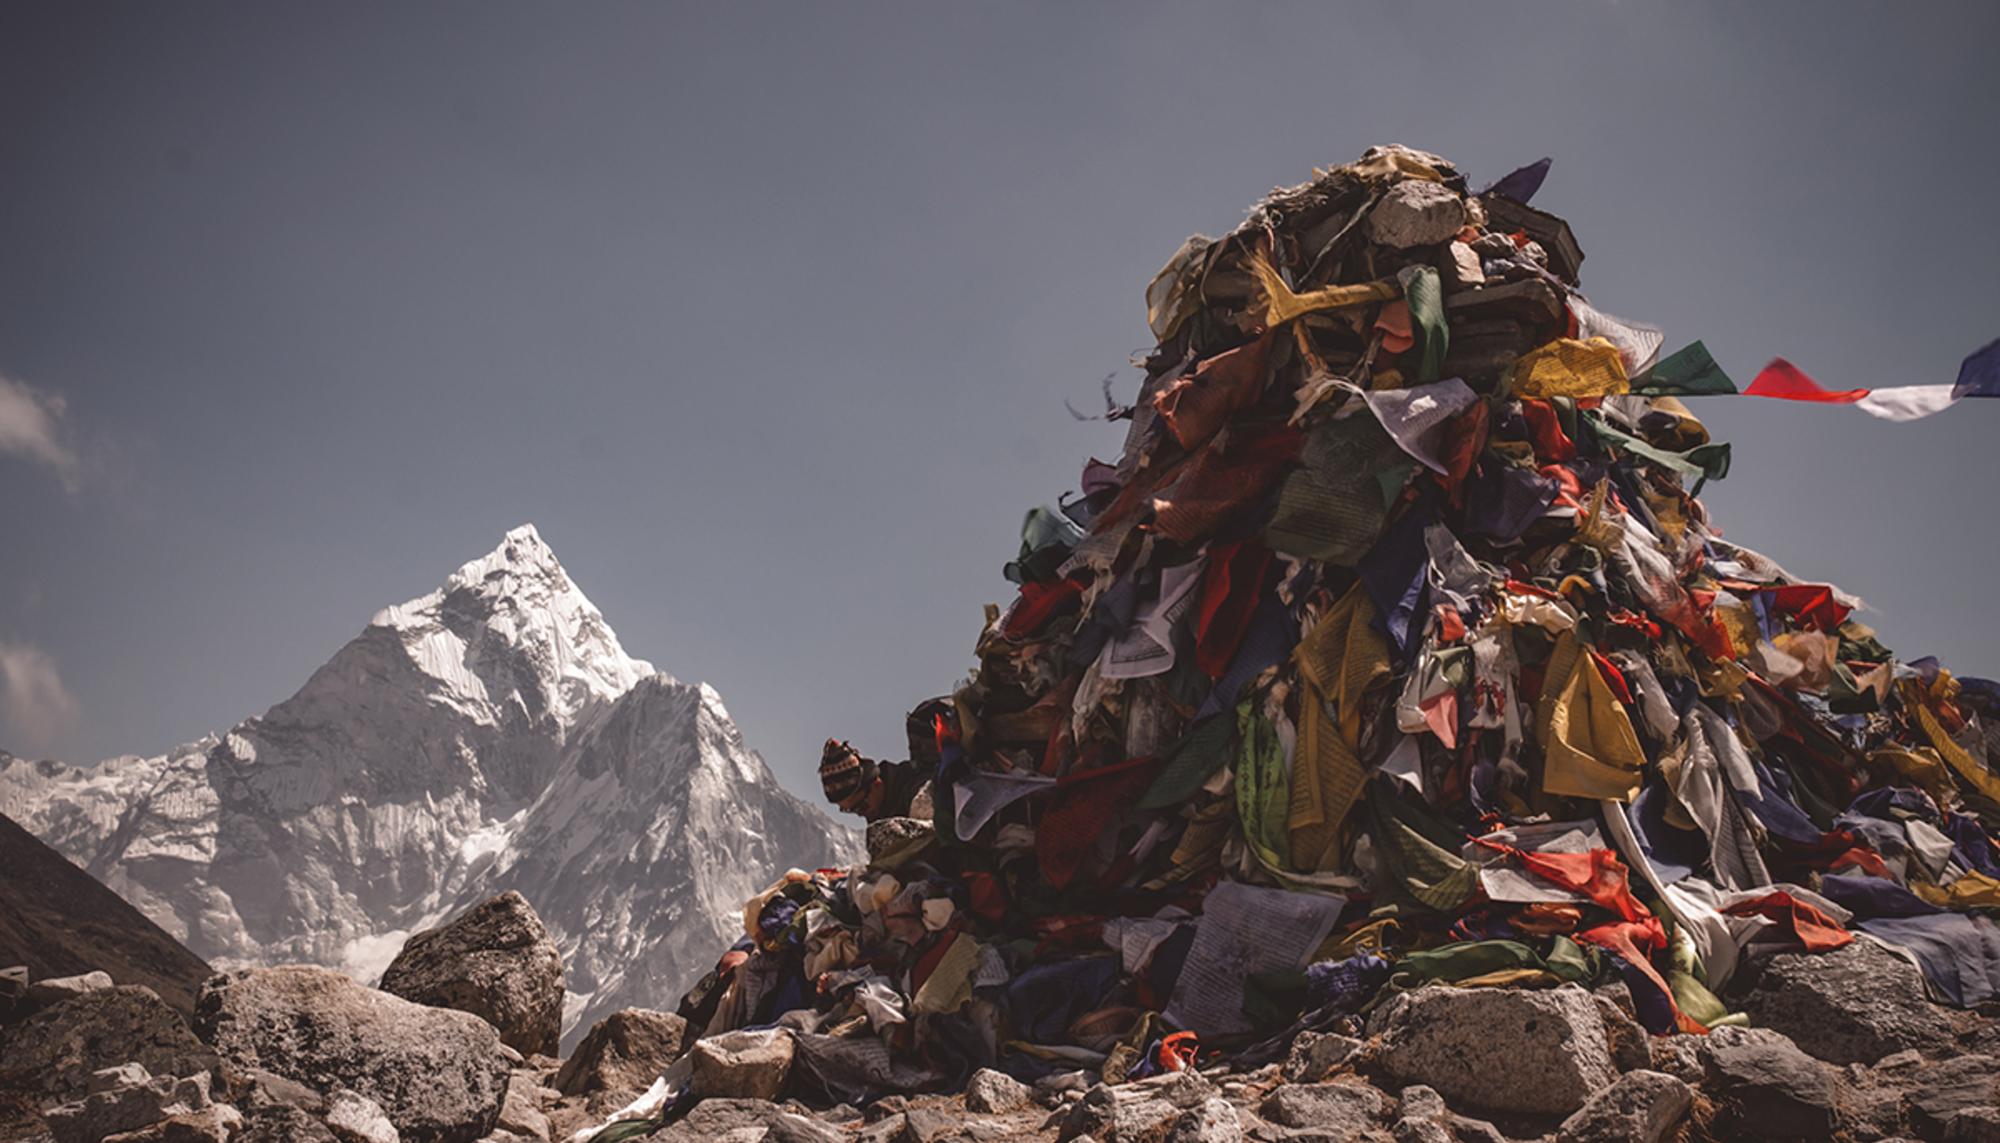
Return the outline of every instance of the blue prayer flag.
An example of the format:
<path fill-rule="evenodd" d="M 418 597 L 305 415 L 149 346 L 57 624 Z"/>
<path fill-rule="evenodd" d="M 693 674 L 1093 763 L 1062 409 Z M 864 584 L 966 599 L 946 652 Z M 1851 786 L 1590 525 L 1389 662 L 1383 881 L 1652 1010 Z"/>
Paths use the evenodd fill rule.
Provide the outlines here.
<path fill-rule="evenodd" d="M 1498 194 L 1521 204 L 1527 204 L 1539 189 L 1546 177 L 1552 164 L 1552 158 L 1545 157 L 1535 162 L 1514 170 L 1480 191 L 1478 195 Z"/>
<path fill-rule="evenodd" d="M 1995 340 L 1964 359 L 1952 391 L 1953 397 L 2000 397 L 2000 340 Z"/>

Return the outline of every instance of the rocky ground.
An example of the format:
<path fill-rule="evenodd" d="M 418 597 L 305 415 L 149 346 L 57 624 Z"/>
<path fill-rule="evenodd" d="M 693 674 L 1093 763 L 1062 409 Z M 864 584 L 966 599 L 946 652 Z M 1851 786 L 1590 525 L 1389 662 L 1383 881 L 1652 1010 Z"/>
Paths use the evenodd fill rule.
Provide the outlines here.
<path fill-rule="evenodd" d="M 684 1119 L 639 1138 L 710 1143 L 994 1143 L 1031 1139 L 1104 1143 L 1322 1143 L 1360 1139 L 1402 1143 L 1770 1139 L 2000 1141 L 2000 1013 L 1962 1012 L 1930 1004 L 1913 967 L 1865 940 L 1833 954 L 1776 956 L 1736 999 L 1753 1023 L 1697 1036 L 1648 1037 L 1633 1019 L 1623 991 L 1420 988 L 1382 1005 L 1356 1036 L 1305 1034 L 1283 1062 L 1248 1070 L 1219 1066 L 1112 1086 L 1079 1071 L 1025 1085 L 994 1071 L 977 1072 L 962 1093 L 883 1098 L 866 1107 L 813 1108 L 788 1098 L 793 1046 L 786 1032 L 741 1033 L 691 1044 L 677 1015 L 634 1008 L 599 1021 L 566 1061 L 544 1053 L 556 1042 L 563 979 L 552 941 L 524 899 L 507 894 L 410 943 L 376 990 L 315 966 L 255 969 L 217 976 L 203 986 L 190 1021 L 151 990 L 95 974 L 32 982 L 9 976 L 0 1041 L 0 1140 L 266 1143 L 515 1143 L 583 1138 L 632 1103 L 684 1055 L 698 1103 Z"/>

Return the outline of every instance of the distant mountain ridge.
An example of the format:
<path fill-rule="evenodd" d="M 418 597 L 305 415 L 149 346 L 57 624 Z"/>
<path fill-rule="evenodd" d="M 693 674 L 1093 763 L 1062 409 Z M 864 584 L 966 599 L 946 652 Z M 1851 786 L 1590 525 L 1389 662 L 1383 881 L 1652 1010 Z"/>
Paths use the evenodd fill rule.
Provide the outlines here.
<path fill-rule="evenodd" d="M 4 815 L 0 815 L 0 928 L 0 966 L 25 966 L 34 980 L 103 970 L 119 983 L 147 986 L 185 1015 L 192 1015 L 197 988 L 212 973 L 208 965 L 125 901 Z"/>
<path fill-rule="evenodd" d="M 569 1030 L 623 1006 L 667 1006 L 740 931 L 740 903 L 791 866 L 834 864 L 860 854 L 858 835 L 787 793 L 741 736 L 712 687 L 685 684 L 630 656 L 533 527 L 523 526 L 426 596 L 384 609 L 290 698 L 228 731 L 153 758 L 121 757 L 86 768 L 0 756 L 0 809 L 99 879 L 217 967 L 296 962 L 329 964 L 371 981 L 410 934 L 506 888 L 523 892 L 555 933 L 569 969 Z"/>

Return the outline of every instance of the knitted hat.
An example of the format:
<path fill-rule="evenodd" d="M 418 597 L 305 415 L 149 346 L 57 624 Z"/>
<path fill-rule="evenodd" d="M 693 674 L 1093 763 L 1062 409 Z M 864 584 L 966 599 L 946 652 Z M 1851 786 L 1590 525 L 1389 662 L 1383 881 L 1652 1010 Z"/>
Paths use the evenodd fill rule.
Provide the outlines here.
<path fill-rule="evenodd" d="M 872 784 L 876 777 L 875 763 L 862 757 L 851 745 L 829 737 L 824 746 L 819 771 L 823 791 L 827 800 L 844 807 Z"/>

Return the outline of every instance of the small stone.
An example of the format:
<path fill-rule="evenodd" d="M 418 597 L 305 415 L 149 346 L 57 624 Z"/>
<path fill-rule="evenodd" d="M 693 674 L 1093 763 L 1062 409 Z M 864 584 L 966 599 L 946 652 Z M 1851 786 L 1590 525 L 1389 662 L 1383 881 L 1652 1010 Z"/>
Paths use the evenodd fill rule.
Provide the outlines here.
<path fill-rule="evenodd" d="M 1705 1056 L 1707 1068 L 1706 1092 L 1729 1106 L 1731 1128 L 1748 1135 L 1781 1138 L 1823 1138 L 1831 1135 L 1836 1121 L 1835 1086 L 1827 1068 L 1781 1035 L 1765 1029 L 1742 1029 L 1726 1027 L 1713 1030 Z"/>
<path fill-rule="evenodd" d="M 1442 1121 L 1448 1117 L 1449 1110 L 1445 1100 L 1436 1090 L 1425 1085 L 1411 1085 L 1402 1089 L 1399 1095 L 1399 1117 L 1405 1119 L 1418 1119 Z"/>
<path fill-rule="evenodd" d="M 701 1101 L 678 1123 L 647 1137 L 660 1143 L 712 1143 L 729 1133 L 763 1131 L 766 1143 L 835 1143 L 841 1136 L 836 1130 L 794 1113 L 771 1101 L 747 1098 L 720 1098 Z M 903 1125 L 900 1115 L 864 1130 L 862 1134 L 879 1143 L 890 1143 Z"/>
<path fill-rule="evenodd" d="M 1965 1108 L 1953 1114 L 1946 1124 L 1942 1136 L 1944 1143 L 2000 1143 L 2000 1107 Z"/>
<path fill-rule="evenodd" d="M 356 1092 L 343 1090 L 331 1094 L 323 1119 L 329 1129 L 344 1143 L 400 1143 L 400 1134 L 378 1103 Z"/>
<path fill-rule="evenodd" d="M 1451 1114 L 1442 1096 L 1427 1085 L 1409 1085 L 1399 1093 L 1399 1116 L 1392 1131 L 1398 1143 L 1455 1143 L 1456 1135 L 1451 1126 Z"/>
<path fill-rule="evenodd" d="M 1064 1115 L 1058 1129 L 1058 1143 L 1065 1143 L 1086 1135 L 1112 1143 L 1133 1143 L 1138 1140 L 1154 1138 L 1179 1120 L 1182 1112 L 1199 1106 L 1214 1095 L 1214 1087 L 1196 1072 L 1179 1072 L 1113 1088 L 1101 1083 L 1091 1088 Z"/>
<path fill-rule="evenodd" d="M 1477 253 L 1467 243 L 1454 241 L 1447 245 L 1447 256 L 1443 264 L 1445 284 L 1451 289 L 1461 289 L 1484 284 L 1485 276 L 1482 263 Z"/>
<path fill-rule="evenodd" d="M 964 1103 L 968 1111 L 985 1114 L 1005 1114 L 1027 1109 L 1032 1104 L 1032 1093 L 1028 1087 L 1012 1077 L 992 1069 L 980 1068 L 968 1079 L 964 1095 Z"/>
<path fill-rule="evenodd" d="M 1599 990 L 1592 994 L 1602 1019 L 1607 1040 L 1615 1063 L 1622 1072 L 1649 1068 L 1652 1058 L 1649 1035 L 1624 1006 L 1618 1004 L 1615 998 Z M 1626 995 L 1629 1003 L 1629 991 Z"/>
<path fill-rule="evenodd" d="M 496 1126 L 496 1130 L 508 1132 L 520 1139 L 535 1140 L 545 1143 L 551 1138 L 551 1126 L 547 1116 L 541 1110 L 537 1093 L 542 1090 L 536 1082 L 534 1073 L 526 1070 L 516 1070 L 511 1077 Z"/>
<path fill-rule="evenodd" d="M 645 1091 L 680 1055 L 688 1033 L 686 1021 L 676 1014 L 645 1009 L 627 1009 L 608 1016 L 592 1027 L 556 1075 L 553 1086 L 565 1095 L 579 1096 L 599 1092 L 626 1093 L 628 1099 Z"/>
<path fill-rule="evenodd" d="M 881 1119 L 861 1129 L 856 1135 L 856 1143 L 892 1143 L 901 1138 L 906 1127 L 906 1116 L 899 1112 L 894 1115 Z"/>
<path fill-rule="evenodd" d="M 103 1137 L 101 1143 L 231 1143 L 243 1122 L 242 1115 L 229 1105 L 212 1105 L 200 1110 L 176 1115 L 137 1130 Z"/>
<path fill-rule="evenodd" d="M 911 1108 L 903 1115 L 904 1129 L 899 1143 L 927 1143 L 946 1135 L 958 1126 L 959 1119 L 933 1107 L 920 1106 Z"/>
<path fill-rule="evenodd" d="M 1259 1109 L 1262 1117 L 1281 1126 L 1356 1133 L 1385 1124 L 1394 1110 L 1394 1102 L 1384 1093 L 1371 1086 L 1356 1082 L 1333 1081 L 1324 1083 L 1284 1085 L 1271 1092 Z"/>
<path fill-rule="evenodd" d="M 1295 1038 L 1280 1073 L 1288 1083 L 1315 1083 L 1321 1081 L 1335 1068 L 1346 1062 L 1362 1049 L 1363 1041 L 1342 1035 L 1305 1032 Z"/>
<path fill-rule="evenodd" d="M 1382 245 L 1403 248 L 1435 246 L 1449 241 L 1465 226 L 1467 218 L 1465 203 L 1457 193 L 1439 183 L 1411 178 L 1391 186 L 1368 216 L 1367 225 L 1372 240 Z"/>
<path fill-rule="evenodd" d="M 260 1068 L 244 1068 L 233 1071 L 235 1095 L 232 1101 L 246 1112 L 272 1106 L 289 1106 L 317 1115 L 325 1110 L 325 1099 L 320 1093 L 301 1083 Z"/>
<path fill-rule="evenodd" d="M 1562 1124 L 1557 1137 L 1558 1143 L 1660 1143 L 1692 1109 L 1694 1093 L 1690 1085 L 1666 1073 L 1638 1069 L 1623 1076 L 1611 1086 L 1599 1092 Z"/>
<path fill-rule="evenodd" d="M 1949 1122 L 1961 1111 L 2000 1105 L 2000 1062 L 1990 1056 L 1970 1055 L 1929 1065 L 1915 1080 L 1917 1086 L 1906 1095 L 1905 1104 L 1910 1124 L 1919 1134 L 1929 1137 L 1942 1134 Z"/>
<path fill-rule="evenodd" d="M 1699 1084 L 1705 1076 L 1702 1049 L 1707 1037 L 1683 1033 L 1650 1038 L 1650 1069 L 1667 1073 L 1691 1084 Z"/>
<path fill-rule="evenodd" d="M 1567 1115 L 1615 1079 L 1618 1073 L 1597 1004 L 1589 993 L 1573 985 L 1537 992 L 1506 989 L 1459 989 L 1433 985 L 1400 995 L 1375 1013 L 1369 1029 L 1382 1038 L 1378 1059 L 1385 1070 L 1401 1082 L 1427 1084 L 1452 1102 L 1496 1111 Z"/>
<path fill-rule="evenodd" d="M 82 974 L 44 979 L 28 984 L 25 991 L 26 1004 L 31 1008 L 38 1009 L 47 1007 L 86 993 L 114 987 L 113 977 L 102 971 L 93 971 Z"/>
<path fill-rule="evenodd" d="M 243 1125 L 231 1139 L 231 1143 L 340 1143 L 339 1139 L 316 1117 L 298 1108 L 286 1105 L 273 1104 L 245 1113 Z"/>
<path fill-rule="evenodd" d="M 94 1094 L 111 1091 L 123 1087 L 135 1087 L 147 1084 L 152 1078 L 146 1068 L 137 1063 L 128 1063 L 114 1067 L 101 1069 L 91 1074 L 87 1082 L 87 1093 Z"/>
<path fill-rule="evenodd" d="M 794 1044 L 788 1032 L 774 1029 L 758 1031 L 739 1030 L 697 1041 L 692 1051 L 691 1089 L 696 1098 L 705 1099 L 720 1097 L 775 1100 L 782 1091 L 793 1059 Z"/>
<path fill-rule="evenodd" d="M 1243 1131 L 1237 1111 L 1229 1102 L 1220 1098 L 1210 1098 L 1199 1106 L 1183 1113 L 1167 1136 L 1167 1143 L 1242 1143 Z"/>
<path fill-rule="evenodd" d="M 137 1064 L 99 1070 L 90 1077 L 91 1093 L 83 1099 L 49 1108 L 42 1116 L 56 1143 L 95 1143 L 112 1135 L 136 1131 L 175 1116 L 199 1111 L 210 1106 L 209 1073 L 203 1072 L 184 1078 L 169 1076 L 153 1077 Z"/>

